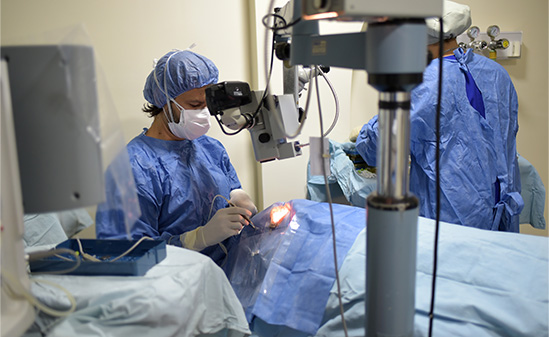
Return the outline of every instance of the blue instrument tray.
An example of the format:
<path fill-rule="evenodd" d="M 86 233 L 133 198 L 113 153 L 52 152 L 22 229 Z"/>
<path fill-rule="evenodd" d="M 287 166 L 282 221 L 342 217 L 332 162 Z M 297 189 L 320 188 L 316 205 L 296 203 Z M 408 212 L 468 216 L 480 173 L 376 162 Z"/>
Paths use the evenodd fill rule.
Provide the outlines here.
<path fill-rule="evenodd" d="M 102 262 L 97 262 L 81 259 L 81 264 L 74 270 L 75 263 L 74 257 L 69 254 L 62 254 L 63 257 L 53 256 L 32 261 L 29 261 L 31 272 L 36 272 L 55 273 L 72 275 L 135 276 L 142 276 L 152 267 L 161 261 L 166 257 L 166 245 L 165 241 L 150 240 L 144 240 L 125 256 L 113 262 L 108 261 L 118 257 L 132 247 L 138 241 L 124 240 L 110 240 L 80 239 L 83 252 L 93 256 Z M 77 239 L 69 239 L 56 246 L 56 248 L 65 248 L 70 249 L 81 254 Z"/>

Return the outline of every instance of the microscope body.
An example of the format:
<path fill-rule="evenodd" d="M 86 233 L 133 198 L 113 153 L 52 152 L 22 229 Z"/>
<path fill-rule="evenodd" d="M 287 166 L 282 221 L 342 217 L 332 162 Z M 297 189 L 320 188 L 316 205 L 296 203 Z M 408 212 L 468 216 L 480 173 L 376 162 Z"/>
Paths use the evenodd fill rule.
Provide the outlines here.
<path fill-rule="evenodd" d="M 252 91 L 246 82 L 229 81 L 216 84 L 206 89 L 206 101 L 211 114 L 219 118 L 221 124 L 237 133 L 245 129 L 249 131 L 256 161 L 263 163 L 271 160 L 291 158 L 302 154 L 299 142 L 289 142 L 287 135 L 295 133 L 300 123 L 300 112 L 292 94 L 276 95 L 265 95 L 265 91 Z"/>

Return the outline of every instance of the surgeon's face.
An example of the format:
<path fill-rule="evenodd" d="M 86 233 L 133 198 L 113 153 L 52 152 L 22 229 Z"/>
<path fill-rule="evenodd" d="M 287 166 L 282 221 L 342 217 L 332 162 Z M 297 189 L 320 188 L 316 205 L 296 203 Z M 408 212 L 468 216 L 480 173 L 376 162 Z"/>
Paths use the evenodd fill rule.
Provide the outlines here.
<path fill-rule="evenodd" d="M 205 90 L 208 86 L 204 86 L 204 87 L 193 89 L 183 93 L 176 97 L 175 101 L 182 106 L 185 110 L 200 110 L 206 108 L 206 101 Z M 171 102 L 172 106 L 172 110 L 176 116 L 174 116 L 176 123 L 179 119 L 179 115 L 180 113 L 179 109 L 175 108 Z"/>
<path fill-rule="evenodd" d="M 175 98 L 175 99 L 183 108 L 191 110 L 197 110 L 202 109 L 206 107 L 206 98 L 205 93 L 206 85 L 205 87 L 193 89 L 183 93 Z"/>

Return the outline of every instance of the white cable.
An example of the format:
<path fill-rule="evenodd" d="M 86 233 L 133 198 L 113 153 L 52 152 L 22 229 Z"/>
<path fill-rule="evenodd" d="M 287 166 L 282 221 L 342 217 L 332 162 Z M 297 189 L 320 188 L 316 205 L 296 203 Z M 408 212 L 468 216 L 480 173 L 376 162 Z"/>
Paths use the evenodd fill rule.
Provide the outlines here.
<path fill-rule="evenodd" d="M 142 241 L 147 240 L 153 240 L 152 238 L 144 236 L 140 239 L 131 247 L 126 251 L 117 257 L 113 259 L 109 260 L 104 261 L 106 262 L 112 262 L 116 261 L 125 256 L 135 249 Z"/>
<path fill-rule="evenodd" d="M 80 253 L 84 259 L 89 260 L 95 262 L 100 262 L 102 261 L 93 256 L 84 252 L 81 242 L 79 238 L 76 238 L 76 240 L 78 244 Z"/>
<path fill-rule="evenodd" d="M 67 269 L 58 270 L 54 271 L 40 272 L 32 272 L 33 275 L 48 274 L 66 274 L 71 272 L 75 270 L 79 267 L 81 263 L 81 259 L 77 252 L 71 249 L 63 248 L 57 248 L 52 250 L 40 252 L 30 253 L 28 256 L 28 260 L 30 261 L 43 259 L 52 256 L 54 256 L 60 259 L 70 262 L 74 262 L 73 266 Z M 73 256 L 74 260 L 68 258 L 59 254 L 69 254 Z"/>
<path fill-rule="evenodd" d="M 82 246 L 81 242 L 79 238 L 76 238 L 77 241 L 79 246 L 80 252 L 84 258 L 94 262 L 114 262 L 125 256 L 135 249 L 139 244 L 145 240 L 155 240 L 149 237 L 145 236 L 141 238 L 135 243 L 127 250 L 120 255 L 115 258 L 108 260 L 101 260 L 84 252 Z"/>
<path fill-rule="evenodd" d="M 324 162 L 322 162 L 322 166 L 323 170 L 327 195 L 329 201 L 333 238 L 334 259 L 336 279 L 338 291 L 338 296 L 340 312 L 345 336 L 348 336 L 346 324 L 344 317 L 344 312 L 341 297 L 341 293 L 337 260 L 337 253 L 335 241 L 335 226 L 333 216 L 332 202 L 328 184 L 327 172 L 325 171 Z M 295 135 L 290 135 L 286 134 L 285 128 L 281 127 L 282 123 L 279 116 L 275 114 L 276 121 L 284 132 L 287 138 L 292 139 L 299 135 L 303 127 L 308 112 L 312 88 L 309 88 L 307 98 L 305 110 L 299 127 Z M 265 56 L 264 60 L 265 70 L 265 78 L 269 81 L 268 52 L 268 44 L 269 28 L 267 24 L 265 31 Z M 332 125 L 326 134 L 326 135 L 331 132 L 337 121 L 339 114 L 339 101 L 331 83 L 326 78 L 321 70 L 321 73 L 326 80 L 332 91 L 336 104 L 336 116 Z M 320 103 L 320 97 L 318 89 L 318 81 L 315 81 L 317 94 L 318 105 L 321 127 L 321 140 L 322 156 L 324 155 L 323 140 L 325 136 L 322 129 L 322 117 Z M 268 101 L 267 103 L 271 108 L 275 106 L 272 102 L 272 98 L 269 92 L 269 85 L 267 85 L 267 93 L 266 98 Z M 273 6 L 274 0 L 271 0 L 268 7 L 267 15 L 270 14 Z M 309 83 L 311 83 L 312 75 L 313 72 L 310 73 Z"/>
<path fill-rule="evenodd" d="M 168 93 L 167 86 L 167 82 L 168 68 L 169 62 L 173 56 L 182 51 L 175 49 L 173 54 L 170 55 L 166 61 L 165 65 L 164 74 L 164 89 L 161 87 L 157 78 L 156 70 L 157 62 L 155 62 L 155 67 L 153 70 L 153 77 L 157 86 L 160 90 L 161 92 L 165 94 L 167 102 L 166 105 L 168 105 L 169 115 L 170 119 L 163 108 L 165 107 L 162 107 L 163 110 L 165 115 L 168 120 L 168 122 L 172 122 L 175 123 L 175 120 L 172 112 L 171 105 L 170 103 L 171 99 Z M 188 48 L 189 50 L 194 47 L 194 44 Z"/>
<path fill-rule="evenodd" d="M 313 84 L 318 86 L 318 81 L 312 81 L 314 75 L 314 71 L 309 72 L 309 85 L 305 107 L 299 126 L 295 133 L 290 135 L 286 131 L 283 125 L 283 122 L 278 114 L 274 113 L 275 120 L 279 128 L 284 132 L 284 136 L 289 139 L 294 139 L 300 135 L 305 124 L 310 106 L 310 99 L 312 94 L 313 88 L 312 89 Z M 340 108 L 339 99 L 336 91 L 334 87 L 331 82 L 319 66 L 312 66 L 324 79 L 328 85 L 331 91 L 334 98 L 335 106 L 335 112 L 334 119 L 331 125 L 327 131 L 323 135 L 323 137 L 327 137 L 333 130 L 339 119 L 340 112 Z M 272 97 L 269 93 L 266 97 L 267 103 L 269 110 L 274 110 L 274 104 L 272 101 Z M 317 97 L 319 94 L 317 89 L 317 91 Z"/>
<path fill-rule="evenodd" d="M 326 159 L 330 160 L 329 149 L 328 147 L 328 154 L 325 154 L 326 150 L 324 146 L 323 120 L 322 115 L 320 98 L 318 84 L 318 77 L 315 77 L 315 85 L 317 93 L 318 109 L 319 113 L 320 127 L 321 157 L 322 159 L 321 164 L 325 185 L 326 194 L 330 212 L 332 235 L 332 244 L 334 260 L 334 265 L 337 289 L 338 298 L 341 320 L 345 337 L 348 337 L 348 332 L 344 315 L 339 274 L 339 269 L 337 259 L 337 250 L 336 237 L 335 224 L 333 212 L 332 200 L 328 180 L 328 175 L 324 162 Z"/>
<path fill-rule="evenodd" d="M 284 134 L 285 138 L 294 139 L 301 134 L 301 132 L 305 124 L 305 121 L 307 118 L 310 105 L 309 106 L 312 90 L 313 92 L 312 88 L 309 88 L 307 95 L 306 105 L 298 128 L 295 133 L 291 135 L 287 134 L 284 126 L 282 121 L 280 117 L 277 113 L 274 113 L 275 121 L 280 129 Z M 266 97 L 268 108 L 268 110 L 274 110 L 274 105 L 272 97 L 269 93 Z M 309 72 L 309 82 L 310 84 L 313 77 L 312 74 L 314 72 Z"/>
<path fill-rule="evenodd" d="M 40 302 L 30 291 L 26 289 L 16 277 L 12 274 L 3 270 L 2 273 L 2 286 L 8 295 L 13 298 L 23 298 L 29 302 L 33 306 L 39 310 L 51 316 L 58 317 L 64 317 L 69 315 L 75 311 L 76 307 L 76 301 L 71 293 L 61 286 L 50 281 L 31 279 L 31 282 L 47 284 L 60 290 L 65 293 L 71 305 L 69 309 L 65 311 L 62 311 L 51 308 Z"/>
<path fill-rule="evenodd" d="M 22 298 L 26 300 L 33 306 L 39 310 L 51 316 L 58 317 L 64 317 L 69 315 L 76 310 L 76 301 L 73 295 L 67 290 L 58 284 L 47 280 L 39 279 L 30 279 L 31 282 L 39 284 L 45 284 L 58 289 L 65 293 L 71 305 L 69 309 L 65 311 L 56 310 L 42 303 L 28 290 L 21 283 L 12 273 L 2 270 L 1 277 L 2 283 L 2 287 L 11 298 Z M 30 259 L 42 258 L 43 254 L 57 256 L 67 261 L 67 258 L 57 255 L 62 252 L 65 253 L 71 250 L 67 249 L 59 249 L 41 253 L 34 253 Z M 104 262 L 113 262 L 121 258 L 129 253 L 139 245 L 143 240 L 154 240 L 149 237 L 143 237 L 132 246 L 118 257 Z M 102 261 L 84 252 L 79 237 L 77 240 L 81 255 L 86 258 L 95 261 L 100 262 Z M 71 251 L 75 258 L 76 265 L 70 269 L 61 273 L 67 273 L 77 268 L 80 264 L 80 260 L 76 252 Z M 51 274 L 59 274 L 59 272 L 47 272 Z"/>
<path fill-rule="evenodd" d="M 340 108 L 338 96 L 336 91 L 332 84 L 327 77 L 320 67 L 317 66 L 317 70 L 318 70 L 320 75 L 324 78 L 329 87 L 332 92 L 334 98 L 335 104 L 335 114 L 334 119 L 331 125 L 324 135 L 323 136 L 323 137 L 327 137 L 333 129 L 337 123 L 339 119 Z"/>

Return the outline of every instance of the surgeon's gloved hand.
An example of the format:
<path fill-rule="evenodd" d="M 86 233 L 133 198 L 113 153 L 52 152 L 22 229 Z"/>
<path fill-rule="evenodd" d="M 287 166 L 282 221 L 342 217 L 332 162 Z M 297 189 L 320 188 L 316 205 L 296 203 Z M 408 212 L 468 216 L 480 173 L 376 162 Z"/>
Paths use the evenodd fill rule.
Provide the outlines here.
<path fill-rule="evenodd" d="M 244 190 L 240 189 L 235 189 L 230 192 L 230 198 L 229 202 L 235 206 L 244 208 L 248 210 L 252 213 L 252 216 L 256 214 L 258 210 L 257 209 L 251 198 Z"/>
<path fill-rule="evenodd" d="M 194 230 L 185 233 L 181 235 L 181 242 L 183 243 L 183 247 L 197 251 L 200 251 L 207 247 L 217 244 L 228 238 L 237 234 L 242 230 L 243 226 L 248 225 L 246 218 L 251 216 L 251 212 L 249 210 L 239 207 L 229 207 L 218 210 L 212 218 L 206 225 L 199 227 Z"/>

